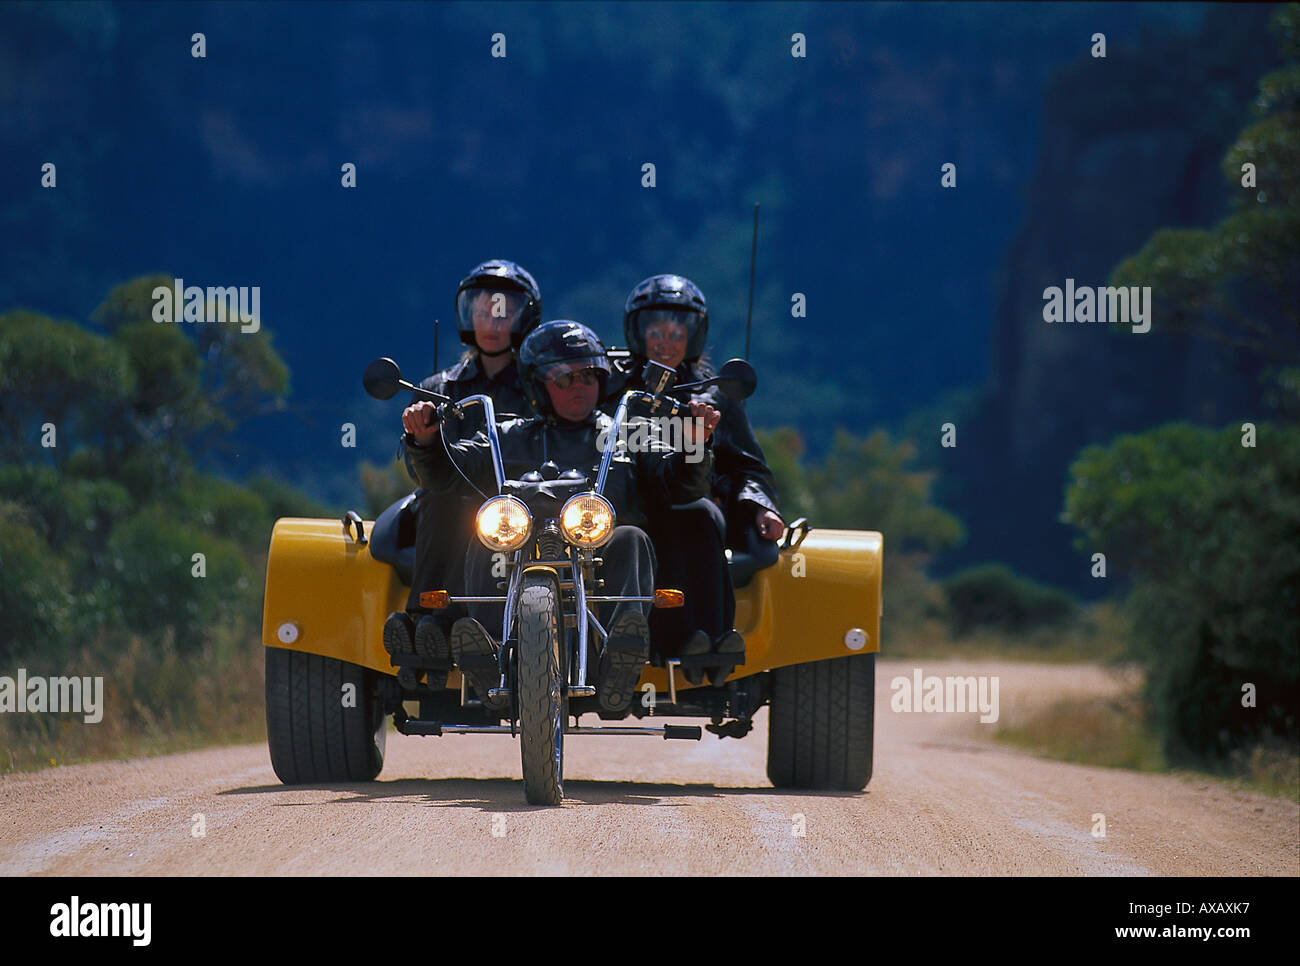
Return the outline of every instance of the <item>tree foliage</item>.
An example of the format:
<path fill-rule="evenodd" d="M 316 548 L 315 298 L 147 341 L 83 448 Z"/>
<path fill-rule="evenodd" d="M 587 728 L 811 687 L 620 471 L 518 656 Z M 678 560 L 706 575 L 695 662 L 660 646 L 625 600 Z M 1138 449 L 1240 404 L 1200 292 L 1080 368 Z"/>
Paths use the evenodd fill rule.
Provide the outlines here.
<path fill-rule="evenodd" d="M 1175 759 L 1223 757 L 1235 747 L 1273 734 L 1296 740 L 1300 687 L 1300 442 L 1300 428 L 1260 425 L 1256 448 L 1244 447 L 1239 426 L 1215 431 L 1175 423 L 1143 434 L 1118 437 L 1110 446 L 1085 448 L 1072 467 L 1063 519 L 1080 529 L 1079 549 L 1105 553 L 1113 573 L 1127 585 L 1134 627 L 1133 653 L 1147 668 L 1149 696 L 1168 753 Z M 1248 706 L 1242 694 L 1250 684 L 1258 706 Z"/>
<path fill-rule="evenodd" d="M 134 633 L 156 641 L 171 640 L 179 653 L 197 653 L 216 625 L 257 624 L 262 579 L 260 571 L 274 520 L 281 515 L 326 512 L 277 481 L 261 478 L 246 486 L 200 471 L 196 458 L 249 414 L 276 406 L 288 387 L 288 372 L 263 332 L 246 333 L 214 323 L 191 326 L 155 323 L 151 317 L 153 287 L 172 282 L 165 276 L 148 276 L 114 287 L 93 315 L 106 334 L 21 309 L 0 317 L 0 569 L 0 656 L 23 655 L 53 661 L 95 638 L 112 641 Z M 42 445 L 44 425 L 54 424 L 53 445 Z"/>
<path fill-rule="evenodd" d="M 1300 494 L 1300 301 L 1296 300 L 1300 256 L 1300 3 L 1281 7 L 1271 22 L 1288 62 L 1262 78 L 1255 109 L 1261 119 L 1244 128 L 1225 156 L 1223 170 L 1233 188 L 1233 212 L 1211 230 L 1164 229 L 1153 234 L 1141 251 L 1114 269 L 1113 283 L 1151 285 L 1159 318 L 1249 349 L 1272 363 L 1265 397 L 1278 421 L 1254 426 L 1232 426 L 1216 431 L 1176 423 L 1082 450 L 1071 469 L 1062 519 L 1080 529 L 1079 549 L 1106 554 L 1110 570 L 1127 588 L 1135 635 L 1131 651 L 1146 667 L 1150 704 L 1170 759 L 1221 759 L 1251 742 L 1300 738 Z"/>
<path fill-rule="evenodd" d="M 1166 228 L 1155 232 L 1139 252 L 1122 262 L 1112 273 L 1112 285 L 1151 286 L 1155 316 L 1168 324 L 1251 350 L 1265 359 L 1285 365 L 1300 363 L 1300 302 L 1296 288 L 1300 273 L 1300 134 L 1300 58 L 1295 39 L 1300 17 L 1300 3 L 1280 8 L 1271 25 L 1289 62 L 1261 78 L 1254 110 L 1261 119 L 1242 130 L 1223 158 L 1223 172 L 1231 190 L 1232 213 L 1210 230 Z"/>

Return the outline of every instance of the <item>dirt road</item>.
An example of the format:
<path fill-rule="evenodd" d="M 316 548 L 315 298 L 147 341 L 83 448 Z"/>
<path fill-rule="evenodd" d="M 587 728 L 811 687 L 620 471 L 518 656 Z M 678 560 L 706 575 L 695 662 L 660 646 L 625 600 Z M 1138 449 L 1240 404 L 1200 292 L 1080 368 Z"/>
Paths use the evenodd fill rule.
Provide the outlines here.
<path fill-rule="evenodd" d="M 701 743 L 576 735 L 566 740 L 566 803 L 561 809 L 534 808 L 523 804 L 517 745 L 507 736 L 404 737 L 390 732 L 386 765 L 377 783 L 290 789 L 277 783 L 264 744 L 224 748 L 152 759 L 73 766 L 0 778 L 0 874 L 127 875 L 176 874 L 839 874 L 1300 875 L 1300 806 L 1211 783 L 1044 761 L 989 741 L 975 715 L 891 712 L 889 681 L 920 666 L 925 674 L 998 675 L 1003 720 L 1060 696 L 1113 693 L 1124 684 L 1100 669 L 1020 664 L 880 661 L 877 673 L 875 772 L 865 794 L 778 793 L 765 779 L 766 712 L 745 740 L 706 738 Z M 1093 837 L 1097 813 L 1105 816 L 1105 838 Z"/>

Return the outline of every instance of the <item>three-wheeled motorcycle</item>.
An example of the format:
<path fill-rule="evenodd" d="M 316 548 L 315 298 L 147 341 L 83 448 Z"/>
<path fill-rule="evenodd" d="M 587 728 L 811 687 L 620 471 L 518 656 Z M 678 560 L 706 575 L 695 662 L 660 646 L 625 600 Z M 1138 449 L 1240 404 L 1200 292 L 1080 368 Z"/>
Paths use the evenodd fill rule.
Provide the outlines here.
<path fill-rule="evenodd" d="M 589 668 L 607 636 L 595 606 L 625 600 L 660 606 L 681 605 L 683 588 L 659 588 L 647 599 L 606 596 L 600 550 L 617 525 L 614 509 L 602 493 L 624 422 L 635 409 L 642 416 L 677 416 L 688 410 L 675 396 L 715 384 L 734 399 L 752 394 L 756 381 L 749 364 L 733 359 L 711 380 L 678 387 L 663 379 L 654 391 L 628 391 L 614 413 L 595 479 L 547 464 L 514 480 L 505 478 L 492 399 L 478 395 L 456 402 L 410 384 L 390 358 L 370 363 L 363 380 L 370 395 L 386 400 L 404 388 L 436 402 L 443 424 L 481 406 L 498 489 L 480 508 L 475 525 L 482 543 L 505 556 L 497 596 L 470 596 L 451 588 L 424 593 L 420 605 L 434 610 L 459 603 L 502 606 L 504 635 L 498 654 L 498 686 L 477 695 L 467 676 L 418 655 L 389 655 L 381 642 L 385 617 L 405 605 L 413 562 L 412 501 L 435 496 L 412 494 L 388 509 L 371 528 L 352 510 L 340 521 L 286 518 L 275 523 L 269 551 L 264 610 L 268 742 L 274 771 L 287 784 L 374 780 L 382 769 L 388 716 L 402 734 L 438 736 L 477 733 L 509 734 L 519 740 L 525 796 L 531 804 L 558 804 L 563 798 L 564 737 L 573 733 L 701 741 L 704 729 L 720 737 L 745 737 L 759 708 L 769 706 L 767 775 L 776 787 L 861 790 L 870 780 L 873 754 L 874 660 L 880 646 L 882 537 L 879 532 L 814 529 L 803 519 L 790 525 L 779 544 L 754 545 L 754 553 L 727 552 L 736 596 L 736 626 L 746 646 L 733 673 L 717 686 L 687 683 L 682 668 L 717 660 L 709 655 L 662 659 L 645 667 L 635 700 L 619 715 L 601 708 Z M 705 727 L 657 721 L 663 718 L 709 718 Z M 588 714 L 619 723 L 582 726 Z"/>

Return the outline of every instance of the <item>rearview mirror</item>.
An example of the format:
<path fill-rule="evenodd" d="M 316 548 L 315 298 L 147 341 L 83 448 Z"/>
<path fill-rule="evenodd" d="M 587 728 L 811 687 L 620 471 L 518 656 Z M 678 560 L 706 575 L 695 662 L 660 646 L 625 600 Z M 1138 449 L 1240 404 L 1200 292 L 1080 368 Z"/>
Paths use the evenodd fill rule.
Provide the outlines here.
<path fill-rule="evenodd" d="M 736 358 L 730 360 L 723 365 L 717 377 L 717 384 L 720 390 L 727 398 L 737 401 L 746 399 L 755 392 L 757 385 L 757 376 L 753 367 L 744 360 Z"/>
<path fill-rule="evenodd" d="M 366 392 L 374 398 L 382 400 L 390 399 L 398 392 L 402 378 L 400 368 L 391 358 L 384 357 L 372 361 L 366 368 L 363 375 L 363 384 Z"/>

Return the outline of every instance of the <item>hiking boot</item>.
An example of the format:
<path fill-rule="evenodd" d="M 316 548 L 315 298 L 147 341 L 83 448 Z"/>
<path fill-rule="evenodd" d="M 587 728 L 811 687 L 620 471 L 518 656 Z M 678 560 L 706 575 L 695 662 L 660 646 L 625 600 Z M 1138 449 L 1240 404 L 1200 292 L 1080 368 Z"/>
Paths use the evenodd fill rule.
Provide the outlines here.
<path fill-rule="evenodd" d="M 502 710 L 508 705 L 505 697 L 488 698 L 488 689 L 499 686 L 500 672 L 497 656 L 497 646 L 491 636 L 476 619 L 466 617 L 458 620 L 453 625 L 450 642 L 450 649 L 456 664 L 468 679 L 486 709 Z"/>
<path fill-rule="evenodd" d="M 432 664 L 440 666 L 451 664 L 452 658 L 449 643 L 440 618 L 432 614 L 424 614 L 415 626 L 414 641 L 414 652 Z"/>
<path fill-rule="evenodd" d="M 410 614 L 404 610 L 391 613 L 386 620 L 383 629 L 383 644 L 390 657 L 396 659 L 399 655 L 408 656 L 415 653 L 414 640 L 414 623 Z"/>
<path fill-rule="evenodd" d="M 623 711 L 630 705 L 644 666 L 649 654 L 649 630 L 646 617 L 637 610 L 627 610 L 619 616 L 609 629 L 608 639 L 601 651 L 597 681 L 597 696 L 600 707 L 608 711 Z"/>

